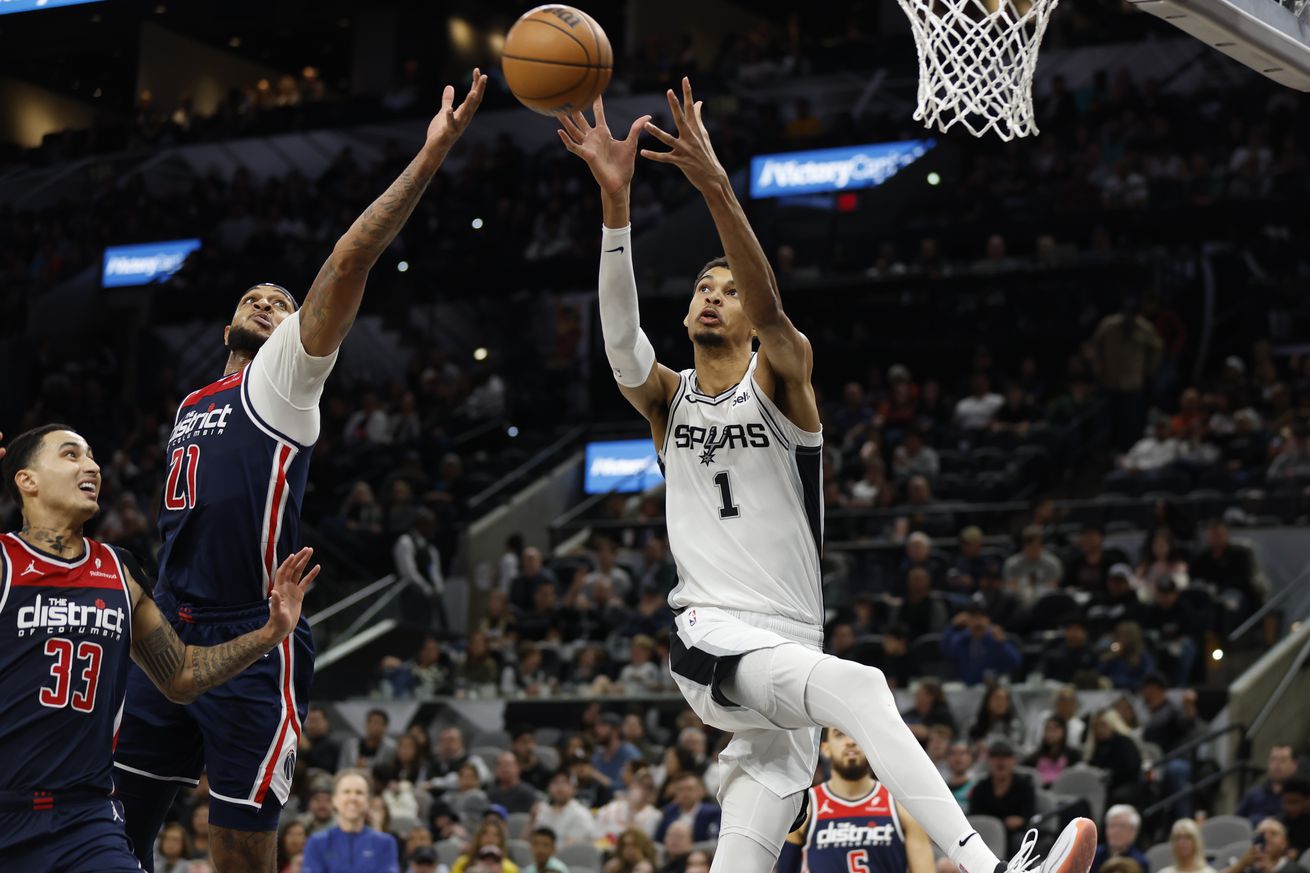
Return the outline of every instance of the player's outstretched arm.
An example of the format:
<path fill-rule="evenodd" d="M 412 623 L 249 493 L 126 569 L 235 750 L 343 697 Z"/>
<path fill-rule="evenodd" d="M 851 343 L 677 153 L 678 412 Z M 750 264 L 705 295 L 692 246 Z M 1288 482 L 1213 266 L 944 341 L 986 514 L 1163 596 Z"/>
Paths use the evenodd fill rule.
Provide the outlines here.
<path fill-rule="evenodd" d="M 133 602 L 132 635 L 132 657 L 168 699 L 177 703 L 189 703 L 206 691 L 224 683 L 244 670 L 277 645 L 295 628 L 300 616 L 304 592 L 320 570 L 319 566 L 304 572 L 313 550 L 305 548 L 287 558 L 278 569 L 269 602 L 269 619 L 264 627 L 219 645 L 206 647 L 184 645 L 149 595 L 129 574 L 129 585 Z"/>
<path fill-rule="evenodd" d="M 745 314 L 759 337 L 768 368 L 786 386 L 786 402 L 780 405 L 794 423 L 805 430 L 816 431 L 819 427 L 818 413 L 810 381 L 813 367 L 812 349 L 807 338 L 794 326 L 784 312 L 775 275 L 734 191 L 728 176 L 714 152 L 702 116 L 702 102 L 694 100 L 690 80 L 683 77 L 681 102 L 671 88 L 666 95 L 678 133 L 677 137 L 647 122 L 646 130 L 671 149 L 665 153 L 644 148 L 639 153 L 647 159 L 677 166 L 704 197 L 715 223 Z"/>
<path fill-rule="evenodd" d="M 300 313 L 301 342 L 306 352 L 315 357 L 326 357 L 340 346 L 356 317 L 369 271 L 402 228 L 451 148 L 469 125 L 481 102 L 488 78 L 475 68 L 471 89 L 458 108 L 454 106 L 454 87 L 445 86 L 440 110 L 430 123 L 423 148 L 390 187 L 366 209 L 337 242 L 312 284 Z"/>
<path fill-rule="evenodd" d="M 651 120 L 648 114 L 634 120 L 625 139 L 616 141 L 607 125 L 602 98 L 598 97 L 593 105 L 594 125 L 581 113 L 561 117 L 560 139 L 568 150 L 586 162 L 600 188 L 603 213 L 602 248 L 598 284 L 602 333 L 608 361 L 623 394 L 652 424 L 654 432 L 661 433 L 669 399 L 676 387 L 678 374 L 657 363 L 654 350 L 639 324 L 637 291 L 632 261 L 630 217 L 630 186 L 634 172 L 638 138 L 643 127 Z"/>

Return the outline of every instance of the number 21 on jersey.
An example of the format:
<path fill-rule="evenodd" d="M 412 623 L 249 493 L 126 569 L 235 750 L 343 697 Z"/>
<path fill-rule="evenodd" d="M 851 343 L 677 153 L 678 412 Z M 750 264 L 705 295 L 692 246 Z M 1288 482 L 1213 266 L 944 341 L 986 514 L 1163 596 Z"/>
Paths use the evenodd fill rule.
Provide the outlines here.
<path fill-rule="evenodd" d="M 164 493 L 164 501 L 166 509 L 177 511 L 196 507 L 196 486 L 198 467 L 200 456 L 200 445 L 190 444 L 173 450 L 170 461 L 170 467 Z"/>

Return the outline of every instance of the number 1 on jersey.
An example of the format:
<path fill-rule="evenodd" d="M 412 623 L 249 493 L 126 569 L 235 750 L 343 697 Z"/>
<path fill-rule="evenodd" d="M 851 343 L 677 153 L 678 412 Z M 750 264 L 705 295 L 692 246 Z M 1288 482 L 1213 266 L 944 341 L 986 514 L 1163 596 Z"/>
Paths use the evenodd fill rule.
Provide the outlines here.
<path fill-rule="evenodd" d="M 721 505 L 719 509 L 719 519 L 730 519 L 740 517 L 739 507 L 733 501 L 729 472 L 725 470 L 716 474 L 713 480 L 720 493 Z"/>

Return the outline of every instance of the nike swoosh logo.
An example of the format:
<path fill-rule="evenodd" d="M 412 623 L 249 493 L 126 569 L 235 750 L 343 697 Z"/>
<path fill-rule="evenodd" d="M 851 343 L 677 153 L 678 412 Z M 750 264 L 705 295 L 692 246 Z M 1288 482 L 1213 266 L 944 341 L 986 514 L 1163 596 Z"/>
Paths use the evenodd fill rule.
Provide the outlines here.
<path fill-rule="evenodd" d="M 611 250 L 605 250 L 606 253 L 623 253 L 624 249 L 623 245 Z"/>
<path fill-rule="evenodd" d="M 977 836 L 976 832 L 972 833 L 962 840 L 959 841 L 959 846 L 962 847 L 971 839 L 975 836 Z"/>

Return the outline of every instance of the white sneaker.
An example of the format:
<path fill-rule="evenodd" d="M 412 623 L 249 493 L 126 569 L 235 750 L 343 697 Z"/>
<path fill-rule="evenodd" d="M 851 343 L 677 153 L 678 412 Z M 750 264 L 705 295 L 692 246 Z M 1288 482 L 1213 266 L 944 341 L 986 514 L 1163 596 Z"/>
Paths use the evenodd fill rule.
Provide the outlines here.
<path fill-rule="evenodd" d="M 1033 871 L 1033 865 L 1039 858 L 1032 855 L 1038 840 L 1038 831 L 1032 828 L 1027 832 L 1019 850 L 1010 860 L 1004 873 L 1088 873 L 1095 854 L 1097 843 L 1097 832 L 1095 824 L 1088 818 L 1077 818 L 1070 822 L 1055 841 L 1050 852 L 1037 871 Z"/>

